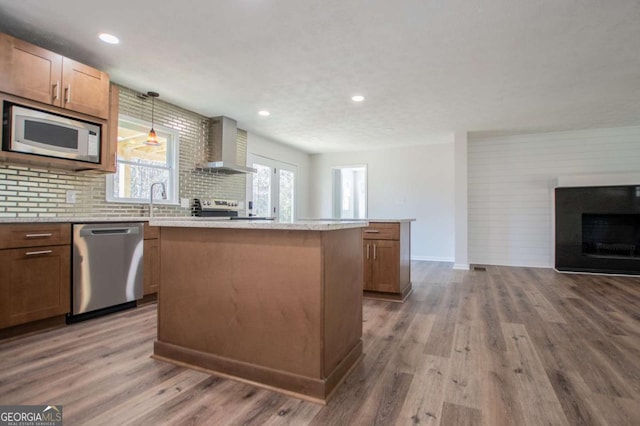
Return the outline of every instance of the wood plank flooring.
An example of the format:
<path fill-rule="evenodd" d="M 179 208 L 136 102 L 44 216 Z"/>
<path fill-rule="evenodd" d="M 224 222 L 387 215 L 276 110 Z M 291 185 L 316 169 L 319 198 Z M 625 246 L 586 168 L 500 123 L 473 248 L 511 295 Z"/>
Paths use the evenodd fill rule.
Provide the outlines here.
<path fill-rule="evenodd" d="M 328 405 L 324 407 L 237 382 L 211 376 L 150 359 L 156 327 L 155 304 L 51 331 L 0 342 L 0 404 L 63 404 L 64 425 L 395 425 L 640 425 L 640 278 L 560 274 L 548 269 L 519 268 L 487 266 L 487 271 L 453 271 L 449 263 L 413 262 L 412 269 L 414 292 L 404 304 L 374 300 L 364 300 L 363 337 L 365 357 Z"/>

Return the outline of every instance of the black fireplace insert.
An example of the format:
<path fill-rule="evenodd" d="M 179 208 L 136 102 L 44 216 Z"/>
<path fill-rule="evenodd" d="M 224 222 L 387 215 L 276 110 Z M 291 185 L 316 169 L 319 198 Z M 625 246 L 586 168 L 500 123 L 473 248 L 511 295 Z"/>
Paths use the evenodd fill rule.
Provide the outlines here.
<path fill-rule="evenodd" d="M 564 271 L 611 273 L 640 275 L 640 186 L 613 186 L 603 187 L 555 188 L 556 212 L 556 269 Z"/>

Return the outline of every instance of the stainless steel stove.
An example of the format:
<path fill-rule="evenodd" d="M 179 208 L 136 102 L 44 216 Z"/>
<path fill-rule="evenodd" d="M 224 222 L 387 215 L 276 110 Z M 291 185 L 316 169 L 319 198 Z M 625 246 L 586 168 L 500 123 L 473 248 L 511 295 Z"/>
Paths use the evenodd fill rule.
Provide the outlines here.
<path fill-rule="evenodd" d="M 240 203 L 235 200 L 230 200 L 210 198 L 195 198 L 192 207 L 192 216 L 205 217 L 238 217 L 239 207 Z"/>
<path fill-rule="evenodd" d="M 236 200 L 231 200 L 211 198 L 195 198 L 192 207 L 192 216 L 203 217 L 227 217 L 232 220 L 274 220 L 275 218 L 271 217 L 239 216 L 239 212 L 243 203 Z"/>

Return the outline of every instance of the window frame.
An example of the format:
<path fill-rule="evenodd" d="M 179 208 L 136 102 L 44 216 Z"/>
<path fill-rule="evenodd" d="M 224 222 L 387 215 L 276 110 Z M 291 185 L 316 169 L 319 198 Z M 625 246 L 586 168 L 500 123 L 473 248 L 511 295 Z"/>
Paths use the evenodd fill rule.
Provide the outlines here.
<path fill-rule="evenodd" d="M 167 149 L 167 161 L 170 166 L 166 167 L 147 165 L 142 166 L 151 168 L 169 170 L 169 181 L 167 187 L 168 199 L 164 200 L 160 197 L 156 200 L 154 197 L 154 204 L 165 205 L 180 205 L 179 186 L 179 154 L 180 132 L 175 129 L 154 123 L 153 126 L 157 133 L 167 133 L 171 135 L 171 142 Z M 111 203 L 116 203 L 139 204 L 149 203 L 150 199 L 132 198 L 119 198 L 113 196 L 113 191 L 116 173 L 106 175 L 106 202 Z M 138 119 L 124 114 L 119 114 L 118 119 L 118 128 L 121 120 L 146 127 L 151 128 L 151 121 Z M 116 168 L 121 163 L 139 165 L 139 164 L 121 160 L 117 156 L 117 148 L 116 150 Z"/>

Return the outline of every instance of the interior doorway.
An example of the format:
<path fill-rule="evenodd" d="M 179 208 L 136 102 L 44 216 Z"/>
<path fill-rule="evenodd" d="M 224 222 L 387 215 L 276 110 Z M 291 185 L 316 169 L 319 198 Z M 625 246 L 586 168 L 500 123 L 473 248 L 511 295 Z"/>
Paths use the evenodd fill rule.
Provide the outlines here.
<path fill-rule="evenodd" d="M 342 219 L 365 219 L 367 216 L 367 165 L 358 165 L 356 166 L 341 166 L 332 168 L 333 206 L 333 218 Z"/>

